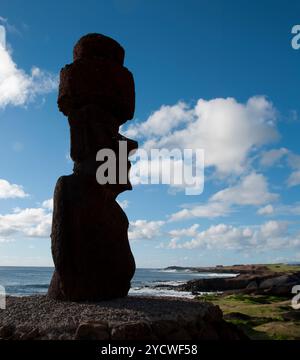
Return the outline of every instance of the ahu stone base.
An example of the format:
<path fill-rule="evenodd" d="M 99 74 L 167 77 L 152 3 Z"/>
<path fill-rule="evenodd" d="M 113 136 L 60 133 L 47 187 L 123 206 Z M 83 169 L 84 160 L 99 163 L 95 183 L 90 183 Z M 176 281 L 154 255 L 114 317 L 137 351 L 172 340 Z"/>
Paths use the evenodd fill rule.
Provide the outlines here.
<path fill-rule="evenodd" d="M 211 303 L 188 299 L 129 296 L 125 298 L 92 303 L 57 301 L 41 295 L 20 298 L 8 297 L 6 310 L 0 310 L 0 339 L 33 340 L 51 339 L 70 340 L 74 339 L 85 340 L 104 340 L 108 341 L 121 340 L 173 341 L 204 340 L 239 340 L 247 338 L 238 328 L 224 320 L 222 312 L 219 307 Z"/>

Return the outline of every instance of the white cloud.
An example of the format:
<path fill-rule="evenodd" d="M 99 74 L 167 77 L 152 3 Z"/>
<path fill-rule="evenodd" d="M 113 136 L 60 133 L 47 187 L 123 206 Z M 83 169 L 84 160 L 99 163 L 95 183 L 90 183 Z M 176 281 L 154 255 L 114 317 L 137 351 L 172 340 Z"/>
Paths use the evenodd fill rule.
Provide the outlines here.
<path fill-rule="evenodd" d="M 6 46 L 6 35 L 5 28 L 2 26 L 0 26 L 0 47 L 5 48 Z"/>
<path fill-rule="evenodd" d="M 275 238 L 281 235 L 286 233 L 287 225 L 287 223 L 286 222 L 271 220 L 261 225 L 260 230 L 260 231 L 264 238 Z"/>
<path fill-rule="evenodd" d="M 4 215 L 0 215 L 0 239 L 8 239 L 19 237 L 31 238 L 34 237 L 49 237 L 52 220 L 52 212 L 45 208 L 30 208 L 22 209 L 16 208 L 13 213 L 6 214 Z"/>
<path fill-rule="evenodd" d="M 246 227 L 242 226 L 237 227 L 226 224 L 220 224 L 211 226 L 207 229 L 200 232 L 189 241 L 179 242 L 178 239 L 173 239 L 166 245 L 163 247 L 174 249 L 194 249 L 199 248 L 215 250 L 232 250 L 247 251 L 251 250 L 256 251 L 264 251 L 274 249 L 280 249 L 284 247 L 292 247 L 299 246 L 300 242 L 300 234 L 298 233 L 292 235 L 288 233 L 287 223 L 280 221 L 269 221 L 259 226 L 250 226 Z"/>
<path fill-rule="evenodd" d="M 193 154 L 187 151 L 183 154 L 180 149 L 174 149 L 170 151 L 167 149 L 161 149 L 157 151 L 153 148 L 149 155 L 144 149 L 140 149 L 134 154 L 135 160 L 138 159 L 138 161 L 134 162 L 130 170 L 130 180 L 133 185 L 142 184 L 167 184 L 172 188 L 169 193 L 185 190 L 186 194 L 198 195 L 202 193 L 204 186 L 204 156 L 203 151 L 198 151 Z M 131 161 L 134 159 L 131 156 Z"/>
<path fill-rule="evenodd" d="M 130 240 L 139 240 L 152 239 L 160 235 L 160 231 L 165 222 L 163 221 L 153 221 L 141 220 L 131 221 L 129 227 L 128 236 Z"/>
<path fill-rule="evenodd" d="M 206 166 L 213 166 L 221 175 L 241 174 L 247 168 L 249 153 L 260 146 L 273 141 L 277 138 L 278 134 L 275 126 L 276 112 L 271 102 L 262 96 L 256 96 L 249 99 L 245 104 L 239 103 L 233 98 L 220 98 L 209 100 L 199 99 L 195 107 L 191 108 L 181 102 L 171 107 L 164 106 L 153 114 L 143 123 L 130 126 L 126 134 L 130 136 L 140 136 L 146 138 L 144 149 L 159 148 L 166 148 L 171 149 L 178 148 L 183 149 L 187 148 L 196 149 L 200 148 L 205 150 L 205 160 Z M 169 115 L 171 108 L 176 114 Z"/>
<path fill-rule="evenodd" d="M 169 221 L 178 221 L 193 218 L 214 218 L 229 215 L 233 210 L 233 206 L 237 205 L 244 206 L 248 205 L 253 206 L 258 206 L 277 199 L 279 195 L 269 192 L 267 180 L 263 175 L 253 172 L 248 175 L 243 177 L 235 186 L 229 187 L 212 195 L 206 204 L 198 204 L 187 207 L 171 215 Z"/>
<path fill-rule="evenodd" d="M 297 203 L 289 204 L 279 204 L 275 206 L 271 205 L 270 204 L 264 207 L 260 208 L 257 212 L 257 214 L 262 215 L 270 215 L 275 216 L 282 215 L 295 216 L 299 216 L 300 214 L 300 202 L 295 202 Z"/>
<path fill-rule="evenodd" d="M 295 169 L 296 170 L 300 170 L 300 155 L 290 152 L 288 158 L 288 162 L 291 168 Z"/>
<path fill-rule="evenodd" d="M 0 199 L 17 198 L 23 198 L 28 196 L 29 195 L 25 193 L 22 186 L 20 185 L 14 184 L 10 184 L 7 180 L 1 179 L 0 180 Z"/>
<path fill-rule="evenodd" d="M 193 218 L 214 218 L 228 215 L 231 211 L 229 205 L 225 203 L 217 202 L 209 202 L 205 204 L 190 205 L 192 206 L 181 210 L 171 215 L 169 221 L 178 221 L 185 220 Z"/>
<path fill-rule="evenodd" d="M 129 207 L 129 201 L 125 199 L 126 200 L 121 201 L 117 200 L 118 204 L 120 205 L 123 210 Z"/>
<path fill-rule="evenodd" d="M 274 207 L 270 204 L 269 204 L 265 206 L 259 209 L 258 208 L 257 214 L 262 215 L 270 215 L 274 213 Z"/>
<path fill-rule="evenodd" d="M 168 232 L 169 235 L 174 238 L 181 238 L 187 236 L 187 237 L 191 237 L 196 236 L 197 232 L 198 227 L 199 229 L 199 224 L 194 224 L 187 228 L 178 229 L 174 229 Z"/>
<path fill-rule="evenodd" d="M 261 205 L 267 202 L 273 201 L 278 198 L 278 195 L 274 193 L 270 193 L 268 189 L 268 184 L 265 177 L 261 174 L 253 172 L 246 176 L 241 179 L 240 183 L 235 186 L 222 190 L 218 192 L 212 196 L 211 200 L 214 201 L 226 202 L 227 204 L 248 205 Z"/>
<path fill-rule="evenodd" d="M 295 186 L 300 185 L 300 170 L 296 171 L 295 171 L 291 173 L 287 181 L 288 186 L 291 187 Z"/>
<path fill-rule="evenodd" d="M 53 211 L 53 198 L 43 201 L 42 206 L 42 207 L 51 211 Z"/>
<path fill-rule="evenodd" d="M 0 25 L 0 35 L 1 39 L 0 44 L 0 108 L 4 108 L 9 105 L 20 106 L 27 104 L 29 102 L 34 100 L 37 95 L 48 93 L 57 88 L 57 76 L 45 71 L 43 71 L 37 67 L 32 67 L 30 74 L 28 74 L 17 66 L 12 59 L 11 54 L 6 47 L 5 40 L 6 31 L 4 26 Z"/>
<path fill-rule="evenodd" d="M 151 114 L 148 119 L 144 122 L 132 125 L 130 125 L 125 133 L 129 137 L 139 137 L 160 136 L 164 136 L 170 133 L 170 131 L 177 127 L 180 124 L 188 122 L 192 119 L 192 112 L 184 102 L 180 102 L 177 104 L 172 106 L 162 105 L 160 109 Z"/>
<path fill-rule="evenodd" d="M 288 187 L 292 187 L 295 186 L 300 185 L 300 155 L 290 152 L 288 158 L 288 163 L 289 165 L 293 170 L 289 177 L 288 176 L 287 183 Z"/>
<path fill-rule="evenodd" d="M 262 153 L 260 161 L 261 165 L 266 166 L 272 166 L 277 163 L 285 156 L 288 154 L 289 154 L 289 150 L 286 148 L 281 148 L 279 149 L 273 149 Z"/>

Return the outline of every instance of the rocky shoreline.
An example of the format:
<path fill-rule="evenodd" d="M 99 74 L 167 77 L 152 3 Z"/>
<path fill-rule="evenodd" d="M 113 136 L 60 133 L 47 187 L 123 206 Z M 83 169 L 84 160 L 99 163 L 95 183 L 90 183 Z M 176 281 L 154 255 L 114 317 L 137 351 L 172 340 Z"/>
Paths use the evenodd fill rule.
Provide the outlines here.
<path fill-rule="evenodd" d="M 235 292 L 258 295 L 271 295 L 287 297 L 292 295 L 291 294 L 293 286 L 300 284 L 300 271 L 293 272 L 293 267 L 291 266 L 291 272 L 272 271 L 267 266 L 261 265 L 235 265 L 237 266 L 200 268 L 190 268 L 170 267 L 165 270 L 174 270 L 191 271 L 205 273 L 225 273 L 236 274 L 236 277 L 208 278 L 194 279 L 180 285 L 156 285 L 157 288 L 162 287 L 178 291 L 188 291 L 195 295 L 199 294 L 202 292 L 227 292 L 225 293 Z"/>
<path fill-rule="evenodd" d="M 200 302 L 196 300 L 173 298 L 162 298 L 129 296 L 125 298 L 93 303 L 57 301 L 44 296 L 14 297 L 8 297 L 6 310 L 0 310 L 0 338 L 12 340 L 134 340 L 166 340 L 170 341 L 183 340 L 234 340 L 247 339 L 243 332 L 234 325 L 227 322 L 223 319 L 223 314 L 219 307 L 207 302 Z"/>

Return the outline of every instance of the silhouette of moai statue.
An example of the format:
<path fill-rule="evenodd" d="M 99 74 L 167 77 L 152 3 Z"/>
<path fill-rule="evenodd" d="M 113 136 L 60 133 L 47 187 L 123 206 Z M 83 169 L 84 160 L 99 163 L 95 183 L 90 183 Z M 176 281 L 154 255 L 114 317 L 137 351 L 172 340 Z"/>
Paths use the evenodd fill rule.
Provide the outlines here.
<path fill-rule="evenodd" d="M 80 39 L 74 47 L 72 64 L 67 65 L 61 70 L 58 100 L 59 110 L 67 117 L 70 126 L 71 148 L 71 157 L 74 162 L 73 175 L 59 177 L 54 194 L 54 206 L 51 238 L 52 242 L 52 252 L 55 269 L 48 292 L 51 298 L 74 301 L 93 301 L 127 296 L 130 287 L 130 283 L 135 271 L 135 263 L 128 240 L 128 219 L 116 200 L 117 195 L 126 190 L 131 190 L 131 185 L 127 175 L 127 182 L 101 185 L 96 181 L 96 171 L 100 164 L 96 160 L 96 154 L 100 149 L 113 149 L 118 159 L 119 141 L 125 141 L 127 145 L 126 161 L 129 169 L 128 153 L 137 148 L 137 143 L 119 134 L 119 126 L 133 117 L 135 104 L 134 80 L 130 71 L 123 66 L 124 58 L 124 50 L 115 40 L 100 34 L 88 34 Z"/>

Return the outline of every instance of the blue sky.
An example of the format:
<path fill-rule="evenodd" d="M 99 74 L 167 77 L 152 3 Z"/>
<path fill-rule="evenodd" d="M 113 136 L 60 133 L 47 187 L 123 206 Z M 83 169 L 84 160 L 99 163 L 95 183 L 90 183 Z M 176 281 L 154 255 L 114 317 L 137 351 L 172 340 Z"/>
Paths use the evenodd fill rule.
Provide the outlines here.
<path fill-rule="evenodd" d="M 300 261 L 299 191 L 300 181 L 299 108 L 300 52 L 291 48 L 292 26 L 299 23 L 300 5 L 299 1 L 140 1 L 136 0 L 96 1 L 25 1 L 4 0 L 1 4 L 0 61 L 0 265 L 52 265 L 50 249 L 51 200 L 57 177 L 72 172 L 72 164 L 68 158 L 69 140 L 67 120 L 57 109 L 57 78 L 61 67 L 72 61 L 72 47 L 81 36 L 90 32 L 98 32 L 115 38 L 126 50 L 125 66 L 133 72 L 136 88 L 136 116 L 122 128 L 122 132 L 138 140 L 141 148 L 153 143 L 156 147 L 203 148 L 205 152 L 205 186 L 202 195 L 188 196 L 182 191 L 163 185 L 136 185 L 133 190 L 118 197 L 131 222 L 129 234 L 133 253 L 139 267 L 158 267 L 172 265 L 204 265 L 261 262 Z"/>

